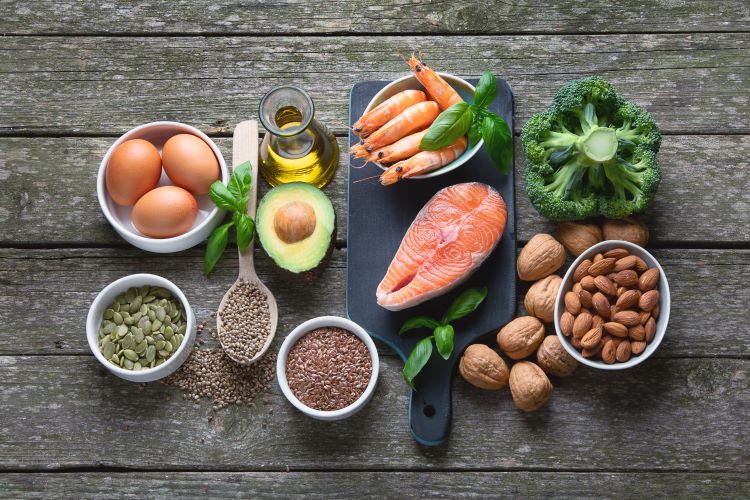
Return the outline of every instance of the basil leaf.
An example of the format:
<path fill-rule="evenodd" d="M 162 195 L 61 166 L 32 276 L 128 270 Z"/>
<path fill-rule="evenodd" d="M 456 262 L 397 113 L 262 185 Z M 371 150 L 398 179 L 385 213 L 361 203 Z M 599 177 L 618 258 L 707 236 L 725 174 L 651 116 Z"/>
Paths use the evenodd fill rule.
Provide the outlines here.
<path fill-rule="evenodd" d="M 457 297 L 443 317 L 441 323 L 445 325 L 452 321 L 463 317 L 471 313 L 480 305 L 487 295 L 487 287 L 481 288 L 472 288 L 465 291 Z"/>
<path fill-rule="evenodd" d="M 235 198 L 226 186 L 222 182 L 217 180 L 210 185 L 209 192 L 209 196 L 216 206 L 223 210 L 231 211 L 236 209 Z"/>
<path fill-rule="evenodd" d="M 498 89 L 497 85 L 497 81 L 492 73 L 486 70 L 482 75 L 477 85 L 474 100 L 475 104 L 480 107 L 487 107 L 494 101 L 497 96 Z"/>
<path fill-rule="evenodd" d="M 235 212 L 233 215 L 233 222 L 236 228 L 236 238 L 238 249 L 243 252 L 251 243 L 254 235 L 255 225 L 253 220 L 246 213 Z"/>
<path fill-rule="evenodd" d="M 435 344 L 440 355 L 446 360 L 450 357 L 454 347 L 454 328 L 450 325 L 439 325 L 434 331 Z"/>
<path fill-rule="evenodd" d="M 238 200 L 242 199 L 249 191 L 252 182 L 250 170 L 251 162 L 247 161 L 234 168 L 234 169 L 229 181 L 228 188 L 234 197 Z"/>
<path fill-rule="evenodd" d="M 407 331 L 420 328 L 426 328 L 433 329 L 440 325 L 438 322 L 432 318 L 425 316 L 419 316 L 413 317 L 405 321 L 399 332 L 400 335 Z"/>
<path fill-rule="evenodd" d="M 484 119 L 482 123 L 482 134 L 486 148 L 491 159 L 498 169 L 504 174 L 508 174 L 513 153 L 513 145 L 512 136 L 506 122 L 499 116 L 493 113 L 489 113 Z"/>
<path fill-rule="evenodd" d="M 214 230 L 208 240 L 206 251 L 204 258 L 204 272 L 207 276 L 211 272 L 222 255 L 226 247 L 228 240 L 228 229 L 234 224 L 230 222 L 220 226 Z"/>
<path fill-rule="evenodd" d="M 481 120 L 477 120 L 475 119 L 472 123 L 468 134 L 469 148 L 472 148 L 478 143 L 482 136 L 482 124 Z"/>
<path fill-rule="evenodd" d="M 416 390 L 414 383 L 414 379 L 428 362 L 432 353 L 432 341 L 433 337 L 428 337 L 418 342 L 410 354 L 403 368 L 403 376 L 405 381 L 412 389 Z"/>
<path fill-rule="evenodd" d="M 420 149 L 425 150 L 437 150 L 449 146 L 461 137 L 467 133 L 471 124 L 473 115 L 469 104 L 463 101 L 455 104 L 440 114 L 432 124 L 423 138 L 420 143 Z"/>

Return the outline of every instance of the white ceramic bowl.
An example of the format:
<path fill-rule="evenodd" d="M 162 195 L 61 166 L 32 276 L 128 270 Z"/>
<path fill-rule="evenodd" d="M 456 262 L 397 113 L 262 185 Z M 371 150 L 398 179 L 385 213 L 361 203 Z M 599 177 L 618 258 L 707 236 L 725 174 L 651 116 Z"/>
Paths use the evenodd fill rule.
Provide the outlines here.
<path fill-rule="evenodd" d="M 363 113 L 369 112 L 373 108 L 394 95 L 405 90 L 424 90 L 424 88 L 419 82 L 414 75 L 408 75 L 394 81 L 387 85 L 373 97 Z M 467 150 L 455 160 L 441 168 L 423 175 L 411 177 L 413 179 L 423 179 L 435 177 L 449 172 L 459 167 L 465 163 L 475 155 L 483 145 L 483 140 L 482 139 L 472 148 Z M 462 78 L 446 73 L 439 72 L 438 74 L 449 84 L 454 88 L 465 101 L 472 102 L 475 91 L 475 87 Z M 385 170 L 387 166 L 376 163 L 381 168 Z"/>
<path fill-rule="evenodd" d="M 555 303 L 554 317 L 556 333 L 566 351 L 580 363 L 596 368 L 606 370 L 621 370 L 633 367 L 641 363 L 651 356 L 658 348 L 665 334 L 670 314 L 670 307 L 671 303 L 669 285 L 664 271 L 656 259 L 647 251 L 641 247 L 630 242 L 619 240 L 607 240 L 599 243 L 589 248 L 576 259 L 570 267 L 563 278 Z M 627 362 L 607 364 L 600 360 L 591 358 L 584 358 L 578 350 L 571 344 L 569 340 L 562 332 L 560 326 L 560 317 L 565 310 L 564 299 L 565 293 L 571 290 L 573 283 L 573 272 L 584 259 L 591 259 L 597 254 L 618 247 L 626 248 L 630 253 L 643 259 L 650 268 L 655 267 L 659 269 L 660 277 L 658 285 L 659 295 L 659 316 L 656 322 L 656 330 L 654 338 L 640 355 L 632 356 Z"/>
<path fill-rule="evenodd" d="M 196 321 L 191 308 L 184 294 L 174 283 L 160 276 L 149 274 L 134 274 L 118 279 L 103 289 L 94 300 L 89 310 L 86 325 L 87 338 L 90 349 L 98 361 L 111 372 L 121 378 L 135 382 L 149 382 L 164 378 L 178 369 L 188 357 L 192 350 L 196 334 Z M 99 329 L 104 311 L 118 295 L 124 292 L 131 287 L 140 287 L 144 285 L 163 287 L 171 292 L 174 298 L 178 298 L 182 303 L 186 316 L 187 327 L 184 339 L 176 351 L 163 363 L 157 367 L 134 371 L 118 367 L 109 362 L 101 353 L 99 347 Z"/>
<path fill-rule="evenodd" d="M 195 222 L 188 232 L 175 237 L 161 239 L 148 237 L 139 232 L 132 223 L 132 207 L 118 205 L 112 201 L 106 190 L 105 173 L 108 162 L 115 148 L 125 141 L 139 138 L 151 142 L 161 152 L 163 144 L 171 137 L 177 134 L 186 133 L 197 136 L 210 146 L 219 163 L 222 182 L 227 183 L 229 179 L 229 172 L 220 150 L 210 138 L 194 127 L 177 122 L 161 121 L 144 124 L 134 128 L 124 134 L 111 145 L 101 162 L 97 178 L 97 194 L 100 206 L 106 218 L 118 234 L 131 244 L 146 251 L 161 253 L 167 253 L 181 251 L 194 246 L 207 238 L 224 217 L 225 212 L 214 205 L 208 195 L 195 196 L 198 203 L 198 215 Z M 174 185 L 163 170 L 159 185 Z"/>
<path fill-rule="evenodd" d="M 280 388 L 285 396 L 298 410 L 311 417 L 319 420 L 332 421 L 348 418 L 356 413 L 369 402 L 373 394 L 379 374 L 379 356 L 374 342 L 364 329 L 352 321 L 345 318 L 334 316 L 321 316 L 307 321 L 296 327 L 284 340 L 277 357 L 277 377 Z M 286 366 L 288 353 L 296 341 L 309 332 L 321 327 L 336 327 L 348 330 L 364 342 L 367 347 L 371 357 L 372 371 L 370 380 L 363 394 L 352 404 L 342 409 L 331 411 L 323 411 L 310 408 L 297 399 L 290 388 L 286 376 Z"/>

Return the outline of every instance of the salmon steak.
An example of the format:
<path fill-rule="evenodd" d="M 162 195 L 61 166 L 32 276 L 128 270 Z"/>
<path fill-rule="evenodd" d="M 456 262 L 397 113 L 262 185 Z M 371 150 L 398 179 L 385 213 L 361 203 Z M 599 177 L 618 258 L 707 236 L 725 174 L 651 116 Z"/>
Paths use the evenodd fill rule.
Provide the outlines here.
<path fill-rule="evenodd" d="M 507 219 L 507 210 L 504 200 L 496 190 L 484 183 L 470 182 L 449 186 L 437 192 L 420 211 L 408 229 L 389 267 L 376 292 L 377 304 L 389 310 L 396 311 L 415 306 L 430 299 L 448 292 L 470 276 L 492 252 L 502 237 Z"/>

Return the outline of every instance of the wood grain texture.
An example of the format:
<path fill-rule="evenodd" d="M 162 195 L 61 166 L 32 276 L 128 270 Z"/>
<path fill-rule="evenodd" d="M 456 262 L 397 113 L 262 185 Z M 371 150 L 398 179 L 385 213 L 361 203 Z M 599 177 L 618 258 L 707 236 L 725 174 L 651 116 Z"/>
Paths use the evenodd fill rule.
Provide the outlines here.
<path fill-rule="evenodd" d="M 747 477 L 735 473 L 612 473 L 524 472 L 230 472 L 195 472 L 191 473 L 159 472 L 143 472 L 135 474 L 110 472 L 94 473 L 0 473 L 0 481 L 4 486 L 3 494 L 11 498 L 38 498 L 61 497 L 110 498 L 116 491 L 118 498 L 140 498 L 146 490 L 149 498 L 161 499 L 180 498 L 243 498 L 303 496 L 307 498 L 333 499 L 428 498 L 432 497 L 507 498 L 537 498 L 553 496 L 562 499 L 593 499 L 607 497 L 648 498 L 661 497 L 667 492 L 674 498 L 740 498 L 750 496 L 750 484 Z"/>
<path fill-rule="evenodd" d="M 96 294 L 107 284 L 124 275 L 140 272 L 148 272 L 162 275 L 180 286 L 190 301 L 198 321 L 206 320 L 213 325 L 210 315 L 237 276 L 237 260 L 229 250 L 209 279 L 202 276 L 202 250 L 196 249 L 167 256 L 154 255 L 130 248 L 53 250 L 0 249 L 0 354 L 84 354 L 89 352 L 85 337 L 85 315 Z M 750 250 L 655 250 L 654 254 L 664 268 L 669 280 L 672 296 L 672 314 L 666 336 L 655 357 L 748 357 L 750 353 L 750 336 L 740 334 L 747 327 L 750 292 L 744 284 L 744 276 L 750 275 Z M 335 250 L 325 271 L 316 281 L 308 282 L 279 270 L 262 251 L 256 250 L 256 265 L 259 275 L 277 297 L 280 314 L 277 338 L 279 342 L 297 325 L 311 317 L 329 314 L 344 315 L 346 250 Z M 518 302 L 522 303 L 527 284 L 521 283 L 517 292 Z M 54 311 L 54 328 L 39 318 L 47 318 Z M 717 325 L 717 314 L 721 314 L 721 322 Z"/>
<path fill-rule="evenodd" d="M 0 245 L 127 245 L 110 227 L 100 210 L 96 196 L 95 175 L 102 157 L 114 138 L 35 138 L 0 138 L 0 222 Z M 750 152 L 750 136 L 665 136 L 659 158 L 663 171 L 663 180 L 654 203 L 645 214 L 651 233 L 651 244 L 678 246 L 685 243 L 750 243 L 750 178 L 746 174 Z M 523 189 L 523 173 L 524 159 L 520 143 L 516 139 L 517 236 L 520 241 L 526 241 L 539 231 L 554 231 L 554 225 L 539 215 L 531 205 Z M 325 191 L 332 200 L 338 216 L 338 238 L 341 245 L 346 243 L 346 144 L 343 138 L 338 140 L 341 151 L 339 172 Z M 216 142 L 226 158 L 231 158 L 231 139 L 217 138 Z M 260 182 L 261 193 L 268 191 L 265 182 Z M 373 176 L 379 170 L 370 166 Z"/>
<path fill-rule="evenodd" d="M 259 0 L 237 3 L 224 0 L 212 3 L 210 9 L 197 0 L 181 0 L 167 4 L 130 1 L 103 4 L 70 0 L 9 0 L 4 3 L 0 31 L 7 34 L 88 33 L 112 34 L 131 33 L 257 34 L 268 33 L 290 34 L 371 33 L 476 33 L 480 34 L 529 32 L 564 33 L 676 31 L 740 31 L 750 29 L 750 7 L 740 0 L 662 2 L 629 0 L 614 3 L 603 0 L 592 0 L 584 3 L 568 0 L 540 4 L 531 0 L 518 0 L 511 2 L 484 0 L 468 0 L 460 2 L 364 1 L 327 0 L 270 2 Z"/>
<path fill-rule="evenodd" d="M 368 37 L 27 37 L 4 37 L 0 50 L 0 71 L 5 85 L 0 86 L 0 132 L 4 134 L 117 135 L 138 124 L 161 119 L 187 122 L 209 133 L 229 134 L 234 124 L 257 113 L 259 100 L 265 92 L 281 84 L 294 83 L 308 90 L 316 103 L 317 117 L 339 134 L 346 130 L 349 88 L 358 81 L 370 79 L 391 79 L 408 73 L 397 52 L 424 49 L 426 62 L 445 72 L 475 76 L 488 69 L 509 81 L 515 93 L 517 131 L 532 114 L 547 107 L 559 86 L 575 78 L 597 73 L 612 81 L 625 95 L 649 109 L 665 133 L 750 133 L 750 99 L 747 92 L 750 75 L 746 54 L 750 46 L 750 33 L 721 34 L 595 35 L 434 36 Z"/>
<path fill-rule="evenodd" d="M 475 389 L 459 378 L 454 381 L 453 428 L 447 445 L 426 449 L 413 442 L 406 421 L 408 391 L 401 377 L 401 361 L 391 356 L 382 356 L 379 382 L 372 401 L 356 416 L 341 422 L 316 422 L 291 407 L 274 384 L 271 393 L 252 406 L 238 406 L 213 413 L 209 403 L 187 403 L 173 387 L 157 383 L 140 386 L 113 377 L 90 356 L 0 357 L 0 444 L 0 469 L 13 470 L 111 466 L 143 469 L 284 471 L 287 467 L 314 470 L 344 468 L 348 470 L 454 469 L 620 471 L 701 471 L 750 472 L 750 439 L 744 426 L 750 417 L 750 359 L 653 359 L 626 372 L 607 372 L 581 368 L 570 378 L 555 380 L 555 393 L 549 405 L 531 415 L 514 408 L 507 389 L 500 393 Z"/>

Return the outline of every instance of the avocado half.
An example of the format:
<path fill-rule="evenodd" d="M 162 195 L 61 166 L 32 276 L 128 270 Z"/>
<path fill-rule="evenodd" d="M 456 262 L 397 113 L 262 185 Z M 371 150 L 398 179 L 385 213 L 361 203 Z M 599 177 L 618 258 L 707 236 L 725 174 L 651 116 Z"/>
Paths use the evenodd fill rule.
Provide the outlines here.
<path fill-rule="evenodd" d="M 304 273 L 313 271 L 324 262 L 332 247 L 335 234 L 335 213 L 331 201 L 321 190 L 309 184 L 301 182 L 295 182 L 278 186 L 269 191 L 260 201 L 255 218 L 258 237 L 264 249 L 278 266 L 293 273 Z"/>

